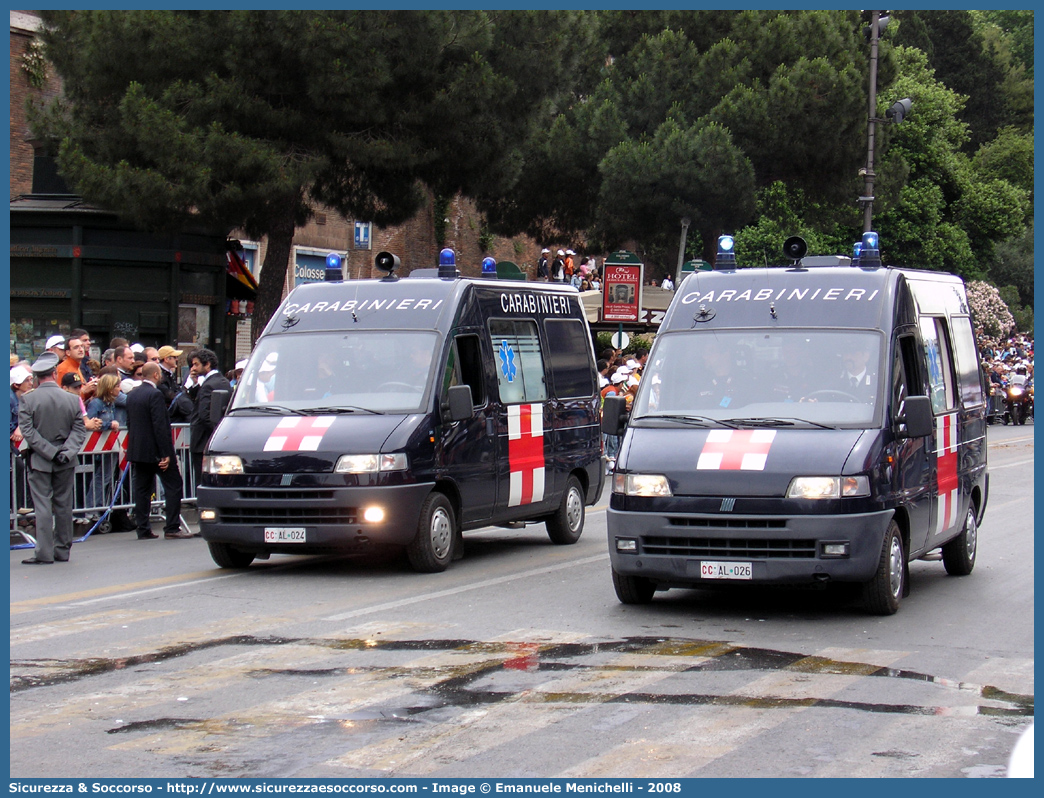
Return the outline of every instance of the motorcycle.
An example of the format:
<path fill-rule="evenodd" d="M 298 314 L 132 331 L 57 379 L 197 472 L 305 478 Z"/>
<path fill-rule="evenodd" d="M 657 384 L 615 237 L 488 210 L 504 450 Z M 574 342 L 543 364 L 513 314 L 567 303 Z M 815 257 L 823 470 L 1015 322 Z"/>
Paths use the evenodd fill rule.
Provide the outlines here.
<path fill-rule="evenodd" d="M 1032 414 L 1032 386 L 1009 383 L 1005 388 L 1005 408 L 1002 420 L 1004 424 L 1024 425 L 1027 418 Z"/>

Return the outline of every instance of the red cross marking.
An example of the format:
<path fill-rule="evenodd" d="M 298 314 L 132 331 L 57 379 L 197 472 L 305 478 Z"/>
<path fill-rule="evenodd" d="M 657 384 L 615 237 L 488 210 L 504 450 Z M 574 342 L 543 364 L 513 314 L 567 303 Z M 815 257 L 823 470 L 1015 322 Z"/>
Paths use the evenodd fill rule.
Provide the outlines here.
<path fill-rule="evenodd" d="M 264 445 L 264 451 L 318 451 L 322 438 L 333 422 L 335 417 L 330 416 L 320 417 L 290 417 L 280 420 Z"/>
<path fill-rule="evenodd" d="M 542 484 L 537 491 L 535 483 L 535 472 L 545 468 L 542 416 L 542 404 L 534 405 L 518 405 L 509 407 L 509 468 L 512 474 L 521 474 L 521 491 L 519 495 L 509 498 L 509 506 L 517 504 L 526 504 L 543 498 Z M 534 414 L 540 414 L 538 425 L 534 428 Z M 515 421 L 514 416 L 517 416 L 517 430 L 514 429 Z"/>
<path fill-rule="evenodd" d="M 766 460 L 775 436 L 775 430 L 712 430 L 708 434 L 697 463 L 697 470 L 764 470 Z"/>
<path fill-rule="evenodd" d="M 937 463 L 938 473 L 938 487 L 940 495 L 958 489 L 956 432 L 953 415 L 943 417 L 939 435 Z"/>

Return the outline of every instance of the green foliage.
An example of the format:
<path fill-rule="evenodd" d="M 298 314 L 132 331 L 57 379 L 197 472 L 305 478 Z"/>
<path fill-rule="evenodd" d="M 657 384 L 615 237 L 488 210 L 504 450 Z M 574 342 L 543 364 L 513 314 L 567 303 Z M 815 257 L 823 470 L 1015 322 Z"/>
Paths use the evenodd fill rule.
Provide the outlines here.
<path fill-rule="evenodd" d="M 482 252 L 488 252 L 492 247 L 495 240 L 495 235 L 489 228 L 487 225 L 483 224 L 479 231 L 478 243 L 479 247 Z"/>
<path fill-rule="evenodd" d="M 279 301 L 294 227 L 305 222 L 318 204 L 383 225 L 399 223 L 413 215 L 424 198 L 423 184 L 441 196 L 508 193 L 522 170 L 521 151 L 532 131 L 547 119 L 557 96 L 571 87 L 578 57 L 576 30 L 582 27 L 578 12 L 504 11 L 58 11 L 44 12 L 46 53 L 63 81 L 66 101 L 36 116 L 40 135 L 60 139 L 59 165 L 64 176 L 87 200 L 111 208 L 146 228 L 174 229 L 201 219 L 220 232 L 242 226 L 249 235 L 270 237 L 255 313 L 255 330 L 265 323 Z"/>
<path fill-rule="evenodd" d="M 650 336 L 635 334 L 629 334 L 630 339 L 627 347 L 623 349 L 623 354 L 628 355 L 632 355 L 640 349 L 651 350 L 652 340 Z M 595 336 L 594 349 L 596 358 L 600 357 L 602 352 L 608 349 L 614 349 L 612 342 L 612 337 L 616 332 L 598 332 Z"/>
<path fill-rule="evenodd" d="M 989 265 L 989 274 L 995 284 L 1016 287 L 1020 304 L 1032 308 L 1034 300 L 1034 244 L 1033 227 L 1029 226 L 1016 237 L 1000 242 L 994 247 L 992 260 Z"/>
<path fill-rule="evenodd" d="M 982 145 L 973 158 L 971 164 L 975 180 L 1001 179 L 1026 192 L 1032 198 L 1034 179 L 1034 139 L 1032 131 L 1026 134 L 1008 126 L 1001 130 L 996 138 Z"/>

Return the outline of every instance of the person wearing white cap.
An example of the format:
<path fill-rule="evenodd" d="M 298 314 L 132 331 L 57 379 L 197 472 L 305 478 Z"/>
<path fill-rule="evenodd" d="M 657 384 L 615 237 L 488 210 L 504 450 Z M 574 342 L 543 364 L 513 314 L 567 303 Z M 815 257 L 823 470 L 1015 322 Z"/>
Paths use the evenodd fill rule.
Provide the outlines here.
<path fill-rule="evenodd" d="M 18 411 L 21 397 L 33 389 L 34 385 L 31 371 L 23 365 L 17 365 L 10 369 L 10 405 L 11 409 L 10 430 L 10 438 L 13 457 L 17 453 L 17 449 L 22 440 L 22 434 L 18 427 Z"/>
<path fill-rule="evenodd" d="M 30 451 L 30 470 L 28 479 L 36 513 L 36 544 L 34 556 L 23 560 L 23 564 L 50 564 L 56 561 L 68 561 L 72 544 L 74 480 L 77 455 L 87 436 L 79 398 L 62 390 L 53 377 L 59 361 L 55 353 L 45 352 L 31 367 L 39 383 L 38 388 L 20 399 L 19 428 Z"/>
<path fill-rule="evenodd" d="M 54 334 L 48 338 L 44 350 L 52 352 L 57 356 L 60 362 L 65 357 L 66 345 L 66 337 L 60 334 Z"/>
<path fill-rule="evenodd" d="M 540 280 L 548 280 L 550 275 L 548 256 L 551 251 L 547 248 L 543 248 L 538 261 L 537 272 L 537 278 Z"/>
<path fill-rule="evenodd" d="M 573 276 L 575 270 L 574 253 L 573 249 L 567 249 L 565 252 L 564 269 L 564 279 L 566 282 L 570 282 Z"/>
<path fill-rule="evenodd" d="M 565 253 L 562 249 L 558 249 L 552 264 L 551 269 L 551 276 L 550 280 L 554 282 L 564 282 L 564 259 Z"/>
<path fill-rule="evenodd" d="M 266 403 L 271 402 L 274 398 L 276 371 L 278 360 L 278 352 L 269 353 L 260 365 L 257 377 L 257 383 L 255 387 L 255 400 L 259 403 Z"/>

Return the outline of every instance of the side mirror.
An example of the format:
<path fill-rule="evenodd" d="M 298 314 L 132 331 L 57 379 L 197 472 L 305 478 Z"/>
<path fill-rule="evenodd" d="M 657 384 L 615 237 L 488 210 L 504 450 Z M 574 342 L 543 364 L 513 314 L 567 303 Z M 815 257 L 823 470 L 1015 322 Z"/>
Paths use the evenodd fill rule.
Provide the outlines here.
<path fill-rule="evenodd" d="M 906 398 L 904 405 L 904 413 L 901 419 L 902 425 L 900 429 L 900 436 L 908 438 L 917 438 L 930 436 L 934 429 L 934 417 L 930 398 L 926 396 L 915 396 Z"/>
<path fill-rule="evenodd" d="M 601 424 L 601 431 L 608 435 L 617 436 L 622 434 L 626 425 L 628 416 L 625 397 L 615 396 L 606 398 L 604 402 Z"/>
<path fill-rule="evenodd" d="M 216 427 L 225 413 L 230 400 L 231 392 L 224 390 L 213 390 L 211 397 L 211 401 L 209 411 L 209 416 L 211 424 Z"/>
<path fill-rule="evenodd" d="M 450 423 L 469 419 L 473 417 L 474 413 L 471 389 L 469 385 L 456 385 L 448 388 L 446 397 L 448 406 L 447 419 Z"/>

